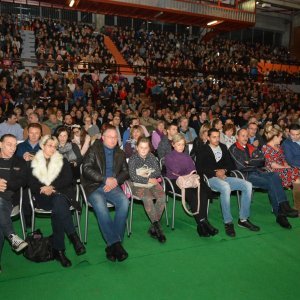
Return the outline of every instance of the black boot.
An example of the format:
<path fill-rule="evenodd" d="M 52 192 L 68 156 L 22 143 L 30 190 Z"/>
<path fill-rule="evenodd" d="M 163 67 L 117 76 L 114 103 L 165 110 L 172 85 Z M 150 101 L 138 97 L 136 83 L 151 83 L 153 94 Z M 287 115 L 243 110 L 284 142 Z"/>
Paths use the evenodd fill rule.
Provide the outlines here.
<path fill-rule="evenodd" d="M 114 256 L 115 256 L 117 260 L 121 262 L 122 261 L 126 259 L 127 259 L 128 255 L 128 254 L 124 248 L 123 247 L 121 243 L 122 242 L 118 242 L 111 245 L 112 248 L 112 252 Z"/>
<path fill-rule="evenodd" d="M 117 261 L 116 260 L 116 255 L 114 254 L 114 250 L 112 246 L 113 245 L 106 247 L 106 249 L 105 250 L 107 259 L 113 262 Z"/>
<path fill-rule="evenodd" d="M 276 222 L 282 227 L 287 229 L 291 229 L 292 227 L 290 223 L 288 221 L 287 217 L 283 215 L 278 215 L 276 219 Z"/>
<path fill-rule="evenodd" d="M 159 222 L 154 222 L 153 225 L 153 227 L 156 233 L 157 238 L 160 243 L 164 243 L 166 242 L 166 238 L 160 226 Z"/>
<path fill-rule="evenodd" d="M 157 236 L 156 231 L 153 225 L 151 224 L 150 228 L 148 229 L 148 233 L 152 238 L 157 239 Z"/>
<path fill-rule="evenodd" d="M 199 235 L 199 236 L 204 237 L 210 237 L 210 235 L 207 228 L 206 223 L 205 225 L 204 221 L 202 221 L 198 224 L 197 229 L 197 231 Z"/>
<path fill-rule="evenodd" d="M 53 258 L 58 261 L 60 262 L 63 267 L 70 267 L 72 264 L 70 260 L 65 256 L 65 251 L 63 250 L 59 250 L 53 249 Z"/>
<path fill-rule="evenodd" d="M 79 237 L 77 233 L 75 231 L 74 233 L 69 235 L 69 238 L 74 247 L 74 249 L 77 255 L 81 255 L 85 253 L 86 251 L 86 249 L 82 242 L 81 242 Z"/>
<path fill-rule="evenodd" d="M 202 221 L 206 228 L 208 233 L 212 236 L 216 235 L 217 233 L 218 235 L 219 230 L 211 225 L 207 219 L 203 221 Z"/>
<path fill-rule="evenodd" d="M 299 212 L 297 211 L 299 210 L 296 210 L 290 207 L 289 203 L 288 201 L 284 201 L 279 204 L 279 210 L 280 214 L 284 215 L 291 218 L 295 218 L 298 217 Z"/>

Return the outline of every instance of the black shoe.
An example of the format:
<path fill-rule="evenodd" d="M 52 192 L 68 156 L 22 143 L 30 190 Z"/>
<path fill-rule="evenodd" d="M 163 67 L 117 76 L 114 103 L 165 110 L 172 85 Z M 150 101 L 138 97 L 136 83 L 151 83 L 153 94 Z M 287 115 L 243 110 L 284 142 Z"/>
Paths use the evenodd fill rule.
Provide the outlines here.
<path fill-rule="evenodd" d="M 279 211 L 281 214 L 291 218 L 296 218 L 300 215 L 299 214 L 298 210 L 291 208 L 289 203 L 288 201 L 284 201 L 279 204 Z"/>
<path fill-rule="evenodd" d="M 283 215 L 278 215 L 276 219 L 276 222 L 282 227 L 287 229 L 291 229 L 292 227 L 290 223 L 288 221 L 287 217 Z"/>
<path fill-rule="evenodd" d="M 74 249 L 76 253 L 78 256 L 84 254 L 86 252 L 86 248 L 85 247 L 81 241 L 77 233 L 76 232 L 74 233 L 70 235 L 69 234 L 69 238 L 74 247 Z"/>
<path fill-rule="evenodd" d="M 153 225 L 151 225 L 148 231 L 148 233 L 152 238 L 157 239 L 157 236 L 156 231 Z"/>
<path fill-rule="evenodd" d="M 159 223 L 158 222 L 154 222 L 153 225 L 153 227 L 156 233 L 157 238 L 160 243 L 164 243 L 166 242 L 166 238 L 161 228 Z"/>
<path fill-rule="evenodd" d="M 200 237 L 210 237 L 210 234 L 206 225 L 204 221 L 203 221 L 199 223 L 197 227 L 197 231 Z"/>
<path fill-rule="evenodd" d="M 113 253 L 118 261 L 120 261 L 120 262 L 128 258 L 128 254 L 121 244 L 122 243 L 119 242 L 115 243 L 111 246 L 112 248 Z"/>
<path fill-rule="evenodd" d="M 203 221 L 202 221 L 206 227 L 207 230 L 210 235 L 213 236 L 219 233 L 219 230 L 211 225 L 207 219 Z"/>
<path fill-rule="evenodd" d="M 65 256 L 65 251 L 63 250 L 59 250 L 53 249 L 53 258 L 58 261 L 60 262 L 63 267 L 70 267 L 72 264 L 70 260 Z"/>
<path fill-rule="evenodd" d="M 232 223 L 225 223 L 225 231 L 227 235 L 231 237 L 235 237 L 236 235 L 234 227 L 234 224 Z"/>
<path fill-rule="evenodd" d="M 107 248 L 106 246 L 105 252 L 106 250 L 106 255 L 107 259 L 113 262 L 117 261 L 116 260 L 116 257 L 114 253 L 113 248 L 112 246 L 108 246 Z"/>
<path fill-rule="evenodd" d="M 245 221 L 241 221 L 239 218 L 238 222 L 238 226 L 244 228 L 249 229 L 251 231 L 260 231 L 260 227 L 257 226 L 250 222 L 250 220 L 248 219 Z"/>

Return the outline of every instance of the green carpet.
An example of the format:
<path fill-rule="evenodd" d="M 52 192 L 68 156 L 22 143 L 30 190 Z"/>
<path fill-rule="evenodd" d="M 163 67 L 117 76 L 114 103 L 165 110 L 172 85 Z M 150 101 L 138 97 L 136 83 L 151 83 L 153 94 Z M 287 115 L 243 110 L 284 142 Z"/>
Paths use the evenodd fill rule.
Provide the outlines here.
<path fill-rule="evenodd" d="M 166 227 L 164 218 L 163 223 L 168 242 L 162 245 L 147 235 L 149 224 L 141 204 L 134 204 L 133 235 L 129 238 L 125 238 L 124 244 L 130 257 L 122 263 L 113 263 L 106 260 L 104 253 L 105 244 L 99 232 L 94 214 L 90 212 L 90 225 L 86 255 L 77 257 L 68 241 L 67 244 L 67 253 L 73 264 L 71 268 L 63 269 L 56 261 L 38 264 L 27 261 L 23 256 L 14 254 L 6 241 L 2 256 L 2 265 L 3 271 L 0 275 L 0 291 L 1 299 L 140 299 L 297 299 L 300 276 L 300 219 L 290 219 L 293 226 L 292 230 L 284 230 L 276 224 L 268 203 L 267 194 L 255 192 L 251 220 L 262 228 L 258 234 L 236 227 L 237 238 L 230 238 L 225 235 L 221 217 L 219 201 L 214 201 L 210 208 L 209 217 L 212 224 L 219 228 L 220 233 L 212 238 L 199 238 L 196 232 L 194 220 L 185 214 L 177 201 L 175 227 L 174 231 Z M 38 218 L 37 225 L 46 235 L 50 233 L 50 220 Z M 237 205 L 236 198 L 232 196 L 232 211 L 237 222 Z M 19 223 L 17 219 L 14 223 L 19 233 Z M 171 203 L 169 203 L 169 214 L 171 215 Z M 291 192 L 287 193 L 291 200 Z"/>

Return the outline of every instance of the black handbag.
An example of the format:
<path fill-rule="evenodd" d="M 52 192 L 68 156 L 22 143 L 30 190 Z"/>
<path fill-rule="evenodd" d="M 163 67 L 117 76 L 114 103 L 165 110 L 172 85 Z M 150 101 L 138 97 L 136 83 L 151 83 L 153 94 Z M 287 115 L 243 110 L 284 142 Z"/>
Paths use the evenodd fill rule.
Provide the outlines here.
<path fill-rule="evenodd" d="M 42 232 L 38 229 L 37 230 L 27 235 L 26 239 L 24 240 L 28 243 L 28 247 L 25 249 L 24 253 L 24 257 L 31 261 L 38 262 L 44 262 L 48 261 L 53 260 L 52 245 L 52 236 L 47 237 L 43 237 L 43 236 Z"/>

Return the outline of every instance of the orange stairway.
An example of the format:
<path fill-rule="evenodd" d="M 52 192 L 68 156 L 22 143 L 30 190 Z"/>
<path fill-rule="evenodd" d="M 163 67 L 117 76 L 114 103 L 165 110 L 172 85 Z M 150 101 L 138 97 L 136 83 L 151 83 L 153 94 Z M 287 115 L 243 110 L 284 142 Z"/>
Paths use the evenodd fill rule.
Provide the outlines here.
<path fill-rule="evenodd" d="M 115 60 L 117 65 L 122 65 L 122 67 L 120 67 L 120 73 L 123 74 L 130 75 L 134 75 L 133 69 L 130 67 L 120 52 L 117 48 L 114 43 L 109 36 L 104 35 L 104 43 L 106 47 L 110 52 L 113 56 Z"/>

